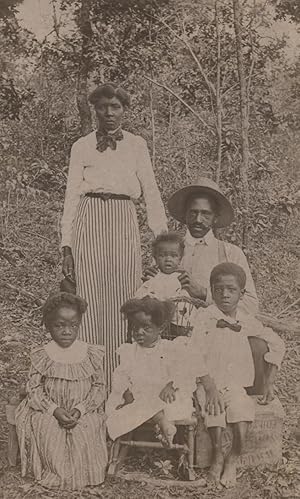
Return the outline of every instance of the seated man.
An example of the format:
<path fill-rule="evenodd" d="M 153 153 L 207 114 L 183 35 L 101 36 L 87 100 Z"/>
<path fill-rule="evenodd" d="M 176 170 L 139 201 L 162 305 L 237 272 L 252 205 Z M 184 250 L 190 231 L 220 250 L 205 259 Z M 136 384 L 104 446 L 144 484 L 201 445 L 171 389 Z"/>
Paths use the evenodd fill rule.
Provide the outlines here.
<path fill-rule="evenodd" d="M 178 190 L 170 198 L 168 204 L 169 213 L 177 220 L 187 226 L 187 230 L 185 238 L 185 247 L 181 266 L 185 271 L 178 277 L 183 289 L 186 289 L 190 296 L 205 301 L 209 305 L 212 301 L 209 283 L 210 274 L 214 266 L 225 261 L 236 263 L 241 266 L 246 274 L 246 284 L 244 297 L 239 306 L 241 310 L 254 315 L 258 312 L 258 301 L 254 284 L 246 257 L 240 248 L 232 244 L 217 239 L 212 230 L 228 226 L 233 222 L 234 214 L 231 204 L 221 191 L 218 185 L 209 179 L 200 176 L 196 183 Z M 153 276 L 158 270 L 153 268 L 147 270 L 146 277 Z"/>

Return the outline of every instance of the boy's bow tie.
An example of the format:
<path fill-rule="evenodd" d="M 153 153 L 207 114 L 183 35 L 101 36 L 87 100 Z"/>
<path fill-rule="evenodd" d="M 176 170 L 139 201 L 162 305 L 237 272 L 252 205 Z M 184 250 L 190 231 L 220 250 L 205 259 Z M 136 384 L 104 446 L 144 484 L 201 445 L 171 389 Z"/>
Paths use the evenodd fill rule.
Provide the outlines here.
<path fill-rule="evenodd" d="M 123 139 L 123 134 L 121 129 L 119 127 L 119 129 L 115 131 L 116 132 L 110 134 L 106 134 L 101 131 L 97 131 L 96 133 L 97 145 L 96 147 L 99 152 L 104 152 L 109 146 L 112 150 L 116 150 L 117 145 L 117 141 L 119 141 Z"/>
<path fill-rule="evenodd" d="M 219 319 L 217 322 L 216 327 L 219 328 L 228 328 L 236 332 L 240 332 L 242 328 L 240 324 L 236 323 L 231 323 L 223 319 Z"/>

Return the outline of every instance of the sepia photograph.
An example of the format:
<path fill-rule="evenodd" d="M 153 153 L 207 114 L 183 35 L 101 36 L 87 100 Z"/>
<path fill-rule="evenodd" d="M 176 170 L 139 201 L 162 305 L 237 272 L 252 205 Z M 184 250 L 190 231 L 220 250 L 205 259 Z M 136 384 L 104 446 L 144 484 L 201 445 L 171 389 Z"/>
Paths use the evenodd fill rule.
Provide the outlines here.
<path fill-rule="evenodd" d="M 0 0 L 0 499 L 300 499 L 300 0 Z"/>

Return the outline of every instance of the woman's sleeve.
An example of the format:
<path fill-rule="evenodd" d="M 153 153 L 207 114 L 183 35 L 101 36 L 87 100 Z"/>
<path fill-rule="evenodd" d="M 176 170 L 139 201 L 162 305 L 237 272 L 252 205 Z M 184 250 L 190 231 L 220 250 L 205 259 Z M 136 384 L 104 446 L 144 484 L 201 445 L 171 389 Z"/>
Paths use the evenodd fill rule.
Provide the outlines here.
<path fill-rule="evenodd" d="M 137 173 L 143 192 L 146 204 L 148 224 L 155 236 L 156 236 L 162 232 L 168 230 L 166 214 L 155 178 L 147 145 L 146 141 L 140 137 L 138 137 L 136 152 L 137 156 Z"/>
<path fill-rule="evenodd" d="M 83 175 L 82 152 L 77 141 L 73 146 L 71 150 L 70 162 L 65 196 L 64 209 L 61 224 L 62 235 L 61 246 L 67 246 L 71 247 L 72 235 L 74 221 L 81 194 L 81 184 L 83 180 Z"/>
<path fill-rule="evenodd" d="M 27 391 L 28 403 L 33 410 L 38 411 L 52 415 L 55 410 L 58 406 L 45 394 L 44 388 L 43 377 L 41 373 L 37 371 L 35 367 L 31 364 L 26 390 Z"/>

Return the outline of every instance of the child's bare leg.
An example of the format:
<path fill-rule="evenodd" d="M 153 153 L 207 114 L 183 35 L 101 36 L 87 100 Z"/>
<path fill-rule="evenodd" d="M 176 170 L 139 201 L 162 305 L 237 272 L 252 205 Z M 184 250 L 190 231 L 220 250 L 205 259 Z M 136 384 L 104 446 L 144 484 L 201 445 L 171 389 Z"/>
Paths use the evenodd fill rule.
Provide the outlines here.
<path fill-rule="evenodd" d="M 167 419 L 163 410 L 161 410 L 157 414 L 156 413 L 152 419 L 156 425 L 157 424 L 158 424 L 162 432 L 166 442 L 167 446 L 171 446 L 172 445 L 174 436 L 176 432 L 176 426 L 174 425 Z"/>
<path fill-rule="evenodd" d="M 224 463 L 224 471 L 220 481 L 224 487 L 229 488 L 235 486 L 236 482 L 236 477 L 237 461 L 243 449 L 247 433 L 249 426 L 249 422 L 241 422 L 232 424 L 233 434 L 233 440 L 232 449 L 226 457 Z"/>
<path fill-rule="evenodd" d="M 209 427 L 208 430 L 211 439 L 213 450 L 213 454 L 212 463 L 208 475 L 209 479 L 216 483 L 219 483 L 221 475 L 223 471 L 224 463 L 224 455 L 222 451 L 222 427 Z"/>

